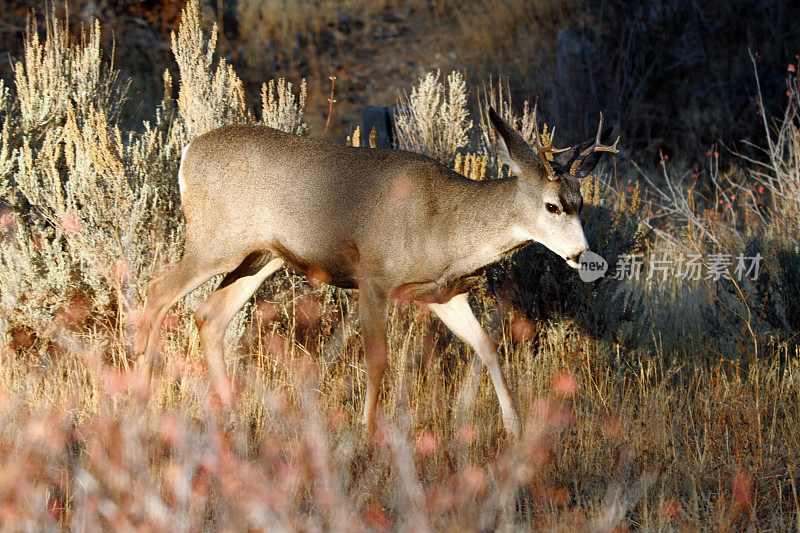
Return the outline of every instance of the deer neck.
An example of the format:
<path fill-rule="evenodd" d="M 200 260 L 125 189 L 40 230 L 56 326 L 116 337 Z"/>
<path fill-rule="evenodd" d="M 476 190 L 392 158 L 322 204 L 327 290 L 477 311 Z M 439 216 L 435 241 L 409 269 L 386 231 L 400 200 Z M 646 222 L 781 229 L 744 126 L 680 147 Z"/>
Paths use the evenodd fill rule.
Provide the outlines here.
<path fill-rule="evenodd" d="M 453 229 L 458 246 L 454 248 L 457 259 L 453 262 L 450 274 L 455 277 L 470 274 L 479 269 L 495 262 L 534 239 L 525 229 L 527 225 L 517 177 L 487 182 L 482 182 L 469 200 L 470 209 L 466 210 L 469 220 L 457 221 Z"/>

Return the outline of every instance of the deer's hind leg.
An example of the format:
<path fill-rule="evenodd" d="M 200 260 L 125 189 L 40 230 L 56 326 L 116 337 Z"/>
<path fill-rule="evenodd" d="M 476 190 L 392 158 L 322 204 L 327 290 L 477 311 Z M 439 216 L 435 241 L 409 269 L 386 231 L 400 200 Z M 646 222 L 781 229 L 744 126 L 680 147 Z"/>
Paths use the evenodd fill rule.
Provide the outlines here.
<path fill-rule="evenodd" d="M 149 378 L 152 373 L 153 363 L 157 355 L 158 341 L 161 325 L 170 307 L 183 297 L 214 276 L 232 268 L 222 259 L 212 259 L 188 253 L 180 261 L 148 284 L 146 304 L 137 336 L 135 351 L 139 363 Z"/>
<path fill-rule="evenodd" d="M 266 279 L 285 264 L 282 258 L 275 257 L 270 260 L 267 253 L 256 252 L 247 256 L 243 262 L 223 279 L 219 286 L 195 312 L 195 318 L 199 331 L 201 346 L 209 367 L 213 385 L 225 403 L 230 402 L 230 390 L 224 360 L 224 336 L 230 322 Z"/>

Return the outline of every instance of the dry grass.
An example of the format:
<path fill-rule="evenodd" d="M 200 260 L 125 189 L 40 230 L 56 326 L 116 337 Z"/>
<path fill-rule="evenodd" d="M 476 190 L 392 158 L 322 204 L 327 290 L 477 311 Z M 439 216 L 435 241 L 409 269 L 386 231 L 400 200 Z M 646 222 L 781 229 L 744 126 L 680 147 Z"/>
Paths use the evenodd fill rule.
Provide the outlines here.
<path fill-rule="evenodd" d="M 213 39 L 187 30 L 198 18 L 192 2 L 172 45 L 181 72 L 178 101 L 166 97 L 140 132 L 120 132 L 113 111 L 124 86 L 113 74 L 69 65 L 101 65 L 93 29 L 82 43 L 70 43 L 53 20 L 43 43 L 30 35 L 13 91 L 0 85 L 0 187 L 6 207 L 0 218 L 0 328 L 0 527 L 5 530 L 77 529 L 448 530 L 557 530 L 792 529 L 800 525 L 797 464 L 800 435 L 800 354 L 797 344 L 800 258 L 796 238 L 799 155 L 797 79 L 793 78 L 787 110 L 760 163 L 734 174 L 700 168 L 718 193 L 702 196 L 665 161 L 663 177 L 648 176 L 658 190 L 609 185 L 630 179 L 607 172 L 584 182 L 585 226 L 590 245 L 613 264 L 620 253 L 642 253 L 646 271 L 639 279 L 583 282 L 549 253 L 533 247 L 489 271 L 472 304 L 498 343 L 502 364 L 525 419 L 525 434 L 516 442 L 505 438 L 494 391 L 467 348 L 418 307 L 396 307 L 390 317 L 390 363 L 376 438 L 364 442 L 358 425 L 364 389 L 364 366 L 358 337 L 346 342 L 335 365 L 325 369 L 322 355 L 331 333 L 355 305 L 357 296 L 279 272 L 231 328 L 228 367 L 237 392 L 234 411 L 225 415 L 208 387 L 191 312 L 210 288 L 206 285 L 177 306 L 162 334 L 163 369 L 148 389 L 134 369 L 130 348 L 147 279 L 180 253 L 181 224 L 175 175 L 180 149 L 191 137 L 223 122 L 256 120 L 245 106 L 236 72 L 213 59 Z M 756 281 L 648 279 L 647 268 L 660 255 L 719 252 L 764 256 L 761 275 Z M 279 81 L 265 90 L 264 121 L 301 132 L 303 97 Z M 457 161 L 480 161 L 476 175 L 489 180 L 498 174 L 486 142 L 477 154 L 461 154 Z M 67 66 L 76 74 L 56 80 L 49 70 Z M 456 113 L 459 128 L 470 120 Z"/>

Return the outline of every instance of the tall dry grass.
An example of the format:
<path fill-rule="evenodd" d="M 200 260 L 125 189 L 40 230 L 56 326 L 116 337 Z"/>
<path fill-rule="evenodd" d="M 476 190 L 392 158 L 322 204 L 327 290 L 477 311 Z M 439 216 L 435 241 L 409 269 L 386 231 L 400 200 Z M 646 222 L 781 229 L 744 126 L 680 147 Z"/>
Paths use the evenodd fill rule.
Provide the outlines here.
<path fill-rule="evenodd" d="M 179 255 L 182 228 L 175 174 L 181 149 L 190 138 L 224 122 L 256 120 L 244 104 L 236 72 L 213 57 L 215 38 L 199 31 L 197 2 L 190 2 L 172 44 L 181 75 L 177 102 L 170 89 L 150 120 L 134 133 L 119 130 L 114 112 L 126 85 L 103 61 L 95 26 L 81 41 L 70 41 L 57 20 L 51 19 L 42 38 L 31 28 L 13 87 L 0 86 L 0 188 L 5 206 L 0 222 L 0 420 L 0 523 L 5 530 L 136 529 L 391 530 L 395 529 L 556 530 L 792 529 L 798 527 L 797 468 L 800 374 L 797 338 L 800 266 L 796 239 L 798 156 L 797 91 L 791 88 L 787 114 L 777 123 L 761 162 L 745 163 L 739 172 L 719 173 L 714 155 L 699 169 L 717 193 L 709 195 L 667 161 L 645 190 L 634 176 L 614 175 L 614 166 L 583 183 L 585 229 L 592 248 L 612 262 L 610 274 L 588 285 L 548 252 L 533 246 L 488 271 L 471 303 L 498 343 L 503 366 L 526 423 L 519 441 L 505 439 L 493 390 L 467 348 L 418 307 L 397 306 L 390 314 L 390 360 L 377 436 L 368 443 L 360 436 L 359 418 L 365 385 L 359 338 L 344 341 L 338 360 L 327 368 L 322 359 L 332 331 L 352 309 L 358 297 L 280 272 L 231 327 L 227 367 L 235 385 L 235 409 L 227 416 L 208 387 L 191 310 L 210 287 L 202 287 L 171 313 L 162 338 L 163 368 L 148 391 L 133 368 L 130 347 L 147 279 Z M 722 252 L 764 256 L 757 280 L 650 278 L 648 268 L 665 255 Z M 265 88 L 264 113 L 286 130 L 301 132 L 303 92 L 277 81 Z M 487 142 L 470 153 L 458 142 L 452 158 L 486 161 L 480 174 L 490 180 L 499 174 Z M 644 273 L 636 279 L 611 279 L 618 255 L 641 253 Z M 505 100 L 505 117 L 514 109 L 501 90 L 488 98 Z M 468 134 L 488 138 L 484 121 Z"/>

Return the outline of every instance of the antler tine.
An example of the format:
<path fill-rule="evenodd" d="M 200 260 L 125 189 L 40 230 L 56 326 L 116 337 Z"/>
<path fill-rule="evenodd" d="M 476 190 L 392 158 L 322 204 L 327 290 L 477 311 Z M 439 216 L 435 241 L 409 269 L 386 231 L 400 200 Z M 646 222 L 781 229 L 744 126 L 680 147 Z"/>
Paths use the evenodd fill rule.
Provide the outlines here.
<path fill-rule="evenodd" d="M 555 128 L 552 129 L 548 136 L 548 143 L 546 146 L 542 140 L 543 136 L 539 130 L 537 117 L 538 101 L 537 101 L 534 108 L 532 117 L 534 132 L 534 142 L 549 179 L 551 180 L 555 180 L 556 176 L 548 160 L 547 156 L 548 152 L 553 154 L 563 152 L 569 149 L 569 148 L 558 149 L 554 148 L 553 143 Z"/>
<path fill-rule="evenodd" d="M 559 149 L 554 148 L 553 145 L 554 134 L 556 130 L 556 129 L 555 125 L 551 130 L 549 134 L 550 143 L 548 148 L 550 153 L 555 153 L 553 154 L 562 153 L 567 151 L 572 147 L 567 147 Z"/>
<path fill-rule="evenodd" d="M 581 157 L 584 157 L 593 152 L 600 152 L 619 153 L 617 146 L 620 139 L 619 135 L 611 146 L 603 145 L 601 139 L 603 123 L 603 115 L 601 111 L 600 115 L 600 119 L 596 136 L 595 143 L 581 152 Z"/>
<path fill-rule="evenodd" d="M 540 146 L 539 138 L 538 117 L 537 119 L 538 105 L 538 98 L 535 103 L 532 115 L 534 138 L 533 139 L 538 150 L 539 144 Z"/>

